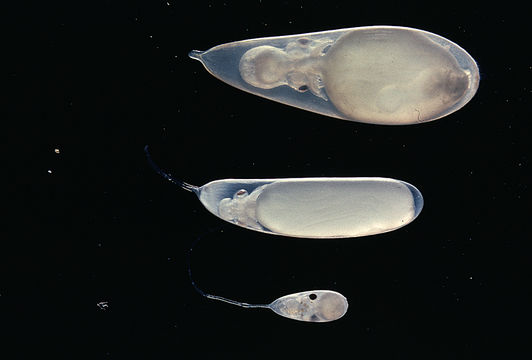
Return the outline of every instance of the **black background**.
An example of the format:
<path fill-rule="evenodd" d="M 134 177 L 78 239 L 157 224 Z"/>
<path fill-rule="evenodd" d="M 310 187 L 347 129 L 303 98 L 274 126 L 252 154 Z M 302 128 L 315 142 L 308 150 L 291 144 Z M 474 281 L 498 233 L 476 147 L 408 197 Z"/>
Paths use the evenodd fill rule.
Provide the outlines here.
<path fill-rule="evenodd" d="M 184 4 L 172 0 L 120 2 L 51 2 L 12 4 L 3 13 L 4 34 L 3 98 L 5 205 L 8 213 L 0 245 L 0 341 L 16 350 L 6 357 L 8 346 L 1 346 L 2 358 L 26 358 L 31 353 L 69 358 L 176 358 L 209 354 L 236 353 L 307 356 L 326 354 L 361 359 L 423 359 L 527 358 L 530 335 L 530 236 L 529 225 L 531 61 L 526 10 L 507 3 L 484 3 L 482 7 L 441 3 L 419 5 L 323 1 L 196 1 Z M 189 51 L 243 39 L 379 24 L 415 27 L 444 36 L 466 49 L 478 62 L 482 77 L 477 95 L 464 108 L 436 122 L 399 127 L 369 125 L 333 119 L 272 102 L 232 88 L 208 74 L 199 63 L 186 57 Z M 275 237 L 231 226 L 207 212 L 194 195 L 175 187 L 151 171 L 142 149 L 148 143 L 155 161 L 175 176 L 198 186 L 216 179 L 322 176 L 377 176 L 397 178 L 415 184 L 424 195 L 425 206 L 418 219 L 405 228 L 386 234 L 355 239 L 321 241 Z M 282 318 L 267 310 L 244 309 L 202 298 L 192 287 L 187 276 L 187 248 L 199 237 L 192 261 L 196 283 L 205 291 L 250 303 L 265 303 L 288 293 L 319 288 L 339 291 L 349 299 L 350 309 L 342 320 L 325 324 L 302 323 Z"/>

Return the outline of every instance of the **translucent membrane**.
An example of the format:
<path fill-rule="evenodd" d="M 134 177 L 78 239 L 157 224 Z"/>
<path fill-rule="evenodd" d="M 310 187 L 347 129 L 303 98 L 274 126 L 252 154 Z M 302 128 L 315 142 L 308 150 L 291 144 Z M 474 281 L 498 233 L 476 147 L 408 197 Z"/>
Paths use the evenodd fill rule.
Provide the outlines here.
<path fill-rule="evenodd" d="M 336 320 L 344 316 L 348 308 L 348 303 L 346 298 L 341 294 L 337 292 L 329 290 L 314 290 L 291 294 L 279 298 L 269 304 L 252 304 L 241 302 L 210 294 L 204 293 L 193 283 L 196 289 L 205 297 L 210 299 L 225 302 L 237 306 L 245 308 L 267 308 L 282 316 L 296 320 L 310 322 L 327 322 Z"/>
<path fill-rule="evenodd" d="M 422 195 L 414 186 L 399 180 L 383 178 L 290 178 L 288 179 L 228 179 L 214 181 L 193 190 L 203 204 L 210 212 L 227 221 L 252 230 L 286 236 L 312 238 L 342 238 L 363 236 L 387 232 L 406 225 L 415 219 L 422 209 L 423 203 Z"/>
<path fill-rule="evenodd" d="M 228 179 L 212 181 L 200 187 L 174 179 L 159 168 L 153 161 L 146 146 L 145 151 L 149 162 L 160 175 L 182 188 L 196 194 L 202 203 L 210 212 L 224 220 L 252 230 L 284 236 L 312 238 L 341 238 L 356 237 L 377 234 L 394 230 L 410 223 L 419 215 L 423 206 L 423 197 L 416 187 L 403 181 L 387 178 L 368 177 L 354 178 L 326 178 L 246 179 Z"/>
<path fill-rule="evenodd" d="M 286 295 L 279 298 L 268 304 L 251 304 L 230 299 L 220 296 L 207 293 L 200 289 L 193 279 L 190 258 L 196 241 L 189 249 L 188 273 L 192 285 L 199 294 L 209 299 L 224 302 L 233 305 L 245 308 L 264 308 L 269 309 L 282 316 L 295 320 L 311 322 L 327 322 L 337 320 L 347 313 L 348 305 L 347 299 L 341 294 L 337 292 L 329 290 L 317 290 L 307 291 Z"/>
<path fill-rule="evenodd" d="M 427 122 L 443 117 L 461 108 L 474 96 L 479 84 L 479 70 L 473 58 L 460 46 L 436 34 L 412 28 L 389 26 L 371 26 L 284 36 L 261 38 L 234 42 L 217 46 L 205 51 L 191 51 L 190 57 L 200 61 L 212 75 L 233 86 L 256 95 L 306 110 L 342 119 L 367 123 L 397 125 Z"/>
<path fill-rule="evenodd" d="M 348 306 L 347 299 L 341 294 L 337 292 L 328 290 L 316 290 L 312 291 L 308 291 L 287 295 L 279 298 L 267 306 L 279 315 L 296 320 L 314 322 L 327 322 L 336 320 L 340 318 L 347 312 Z"/>

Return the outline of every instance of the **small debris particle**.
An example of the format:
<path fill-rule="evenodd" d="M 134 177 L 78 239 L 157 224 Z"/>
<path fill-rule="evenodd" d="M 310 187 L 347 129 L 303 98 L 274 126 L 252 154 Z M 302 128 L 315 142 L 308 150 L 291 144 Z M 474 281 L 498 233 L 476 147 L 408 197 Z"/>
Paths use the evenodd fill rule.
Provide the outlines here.
<path fill-rule="evenodd" d="M 100 309 L 104 311 L 108 309 L 109 306 L 107 301 L 100 301 L 102 302 L 98 302 L 97 305 Z"/>

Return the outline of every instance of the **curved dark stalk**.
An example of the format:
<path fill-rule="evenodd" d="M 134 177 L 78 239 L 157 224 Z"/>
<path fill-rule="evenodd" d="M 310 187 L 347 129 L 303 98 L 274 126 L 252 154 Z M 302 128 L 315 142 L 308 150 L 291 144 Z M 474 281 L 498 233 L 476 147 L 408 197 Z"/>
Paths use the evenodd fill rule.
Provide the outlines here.
<path fill-rule="evenodd" d="M 147 145 L 143 148 L 148 162 L 155 172 L 156 172 L 164 178 L 174 184 L 180 187 L 185 190 L 199 194 L 199 187 L 185 182 L 184 181 L 175 179 L 170 175 L 161 169 L 153 160 L 149 151 L 149 146 Z"/>

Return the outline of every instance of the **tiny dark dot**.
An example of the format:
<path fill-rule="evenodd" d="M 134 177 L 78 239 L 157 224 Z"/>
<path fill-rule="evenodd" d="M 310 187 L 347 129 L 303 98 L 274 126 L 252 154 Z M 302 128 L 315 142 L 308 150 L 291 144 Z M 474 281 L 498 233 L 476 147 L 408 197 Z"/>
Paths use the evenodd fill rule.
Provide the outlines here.
<path fill-rule="evenodd" d="M 311 300 L 315 300 L 317 297 L 317 295 L 315 294 L 310 294 L 309 297 Z"/>
<path fill-rule="evenodd" d="M 304 85 L 298 88 L 299 91 L 304 92 L 308 90 L 308 86 L 306 85 Z"/>

